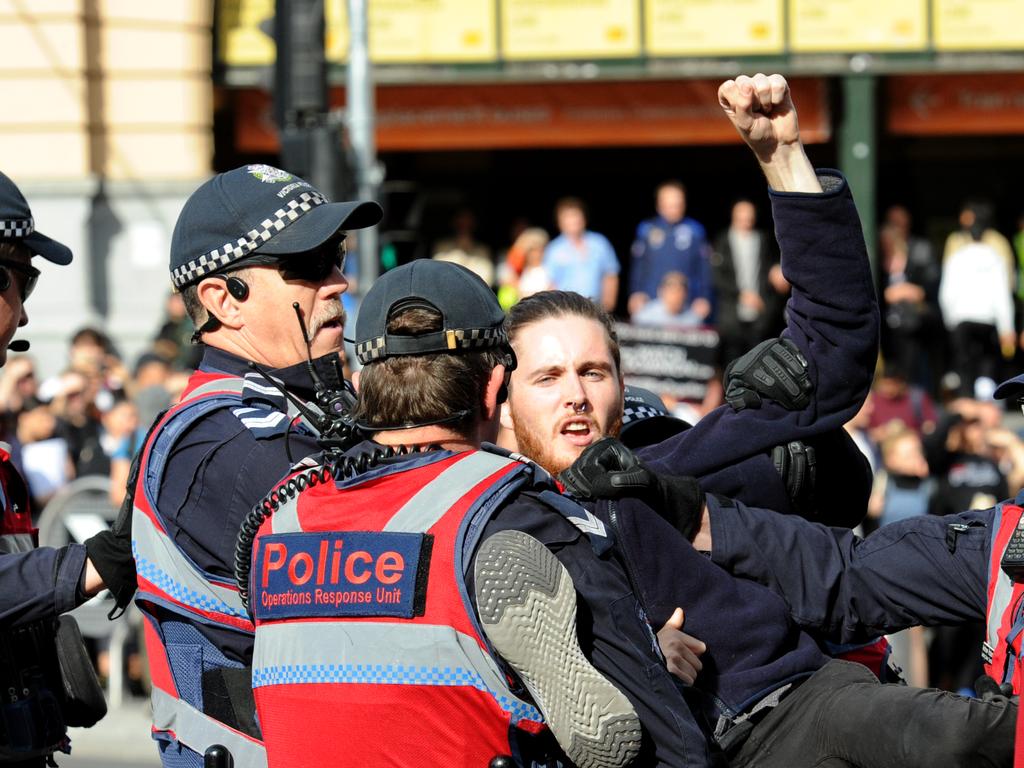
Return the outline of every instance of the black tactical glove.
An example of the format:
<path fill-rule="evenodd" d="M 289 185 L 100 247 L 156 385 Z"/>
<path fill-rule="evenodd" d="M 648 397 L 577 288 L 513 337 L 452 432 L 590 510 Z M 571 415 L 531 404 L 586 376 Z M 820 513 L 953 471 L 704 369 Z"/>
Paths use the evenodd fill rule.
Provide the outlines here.
<path fill-rule="evenodd" d="M 131 601 L 137 587 L 136 569 L 131 547 L 131 521 L 134 502 L 134 483 L 130 480 L 127 493 L 116 520 L 111 529 L 98 533 L 84 542 L 89 558 L 102 578 L 106 587 L 114 596 L 117 608 L 123 611 Z M 133 479 L 137 476 L 137 467 L 134 463 L 129 477 Z M 112 618 L 115 611 L 111 611 Z"/>
<path fill-rule="evenodd" d="M 772 450 L 771 457 L 774 465 L 785 483 L 788 495 L 796 512 L 802 516 L 809 517 L 814 510 L 814 496 L 817 470 L 815 448 L 800 441 L 794 441 L 787 444 L 776 446 Z"/>
<path fill-rule="evenodd" d="M 634 453 L 615 438 L 607 437 L 588 447 L 574 463 L 559 475 L 559 480 L 568 492 L 580 499 L 617 499 L 630 497 L 642 499 L 690 541 L 699 530 L 705 502 L 705 495 L 695 477 L 658 475 L 645 466 Z"/>
<path fill-rule="evenodd" d="M 1003 701 L 1017 700 L 1013 694 L 1012 684 L 1008 683 L 999 684 L 989 675 L 983 674 L 977 680 L 974 686 L 977 697 L 984 701 Z"/>
<path fill-rule="evenodd" d="M 726 400 L 735 411 L 760 407 L 762 398 L 768 398 L 778 403 L 788 410 L 800 410 L 808 405 L 813 387 L 808 371 L 808 363 L 795 343 L 787 338 L 775 338 L 762 342 L 727 366 L 724 378 Z"/>

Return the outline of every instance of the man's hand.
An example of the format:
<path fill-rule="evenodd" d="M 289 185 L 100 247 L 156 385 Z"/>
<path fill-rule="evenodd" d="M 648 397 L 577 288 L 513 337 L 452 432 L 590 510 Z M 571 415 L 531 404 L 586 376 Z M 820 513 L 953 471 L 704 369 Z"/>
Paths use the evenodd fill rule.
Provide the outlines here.
<path fill-rule="evenodd" d="M 906 282 L 887 286 L 884 291 L 884 297 L 887 303 L 893 304 L 903 302 L 920 303 L 925 300 L 925 293 L 922 287 L 913 283 Z"/>
<path fill-rule="evenodd" d="M 768 281 L 775 292 L 781 295 L 788 295 L 791 287 L 784 275 L 780 264 L 774 264 L 770 269 L 768 275 Z"/>
<path fill-rule="evenodd" d="M 559 479 L 567 492 L 581 499 L 616 499 L 626 497 L 646 497 L 657 481 L 656 476 L 644 466 L 630 449 L 616 439 L 607 437 L 586 448 L 577 460 L 559 475 Z"/>
<path fill-rule="evenodd" d="M 94 577 L 98 575 L 107 589 L 111 591 L 118 608 L 123 609 L 129 604 L 136 590 L 137 580 L 135 564 L 132 551 L 131 530 L 131 522 L 134 494 L 129 492 L 122 503 L 118 517 L 110 530 L 101 531 L 84 542 L 88 555 L 86 579 L 86 591 L 94 587 L 96 583 Z M 134 482 L 134 471 L 131 478 Z"/>
<path fill-rule="evenodd" d="M 693 544 L 694 548 L 701 552 L 712 552 L 713 548 L 713 543 L 709 509 L 705 504 L 700 521 L 699 527 L 696 534 L 693 538 Z"/>
<path fill-rule="evenodd" d="M 630 449 L 614 438 L 608 437 L 586 448 L 577 460 L 557 477 L 568 492 L 580 499 L 617 499 L 627 497 L 640 498 L 689 540 L 699 529 L 701 515 L 705 508 L 705 495 L 696 478 L 684 476 L 659 476 L 647 468 Z"/>
<path fill-rule="evenodd" d="M 720 105 L 757 158 L 772 188 L 779 191 L 821 192 L 821 187 L 801 144 L 796 111 L 786 79 L 777 73 L 769 76 L 759 73 L 752 77 L 741 76 L 723 83 L 718 92 Z"/>
<path fill-rule="evenodd" d="M 739 304 L 747 307 L 760 314 L 765 308 L 764 302 L 761 297 L 756 291 L 750 290 L 742 290 L 739 295 L 738 300 Z"/>
<path fill-rule="evenodd" d="M 637 313 L 649 301 L 649 297 L 646 293 L 640 292 L 635 292 L 629 296 L 627 306 L 628 313 L 631 317 Z"/>
<path fill-rule="evenodd" d="M 698 298 L 693 300 L 690 307 L 692 312 L 702 319 L 707 318 L 711 312 L 711 304 L 706 298 Z"/>
<path fill-rule="evenodd" d="M 666 665 L 670 673 L 689 685 L 693 685 L 703 666 L 698 656 L 706 651 L 705 643 L 683 632 L 685 616 L 682 608 L 677 607 L 667 622 L 657 633 L 659 646 L 666 660 Z"/>
<path fill-rule="evenodd" d="M 810 402 L 814 386 L 810 377 L 808 362 L 796 344 L 786 336 L 764 341 L 727 365 L 724 376 L 725 397 L 730 406 L 737 412 L 747 408 L 760 408 L 763 398 L 770 399 L 788 410 L 803 410 Z"/>

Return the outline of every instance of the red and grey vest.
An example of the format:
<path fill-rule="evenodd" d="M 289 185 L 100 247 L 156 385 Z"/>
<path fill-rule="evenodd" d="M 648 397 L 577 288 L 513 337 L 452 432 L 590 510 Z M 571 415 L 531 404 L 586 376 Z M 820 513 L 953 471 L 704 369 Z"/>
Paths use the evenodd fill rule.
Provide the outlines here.
<path fill-rule="evenodd" d="M 496 507 L 532 476 L 532 468 L 513 459 L 482 451 L 458 453 L 436 451 L 407 457 L 371 469 L 347 481 L 315 484 L 290 496 L 271 492 L 278 508 L 261 525 L 254 543 L 248 594 L 256 625 L 252 683 L 270 766 L 284 768 L 335 766 L 486 766 L 493 756 L 514 754 L 513 729 L 535 733 L 543 728 L 541 712 L 510 690 L 508 681 L 489 651 L 468 596 L 463 574 L 484 525 Z"/>
<path fill-rule="evenodd" d="M 252 431 L 283 428 L 298 415 L 288 410 L 276 410 L 271 407 L 247 407 L 242 394 L 251 390 L 277 394 L 268 383 L 218 373 L 196 372 L 179 402 L 164 414 L 144 444 L 134 496 L 132 534 L 138 581 L 136 601 L 146 620 L 144 626 L 152 683 L 153 736 L 160 744 L 164 765 L 202 768 L 204 751 L 215 743 L 228 747 L 239 767 L 265 766 L 266 758 L 262 742 L 203 712 L 203 674 L 214 668 L 243 668 L 227 658 L 193 626 L 203 624 L 251 635 L 253 627 L 233 579 L 225 579 L 199 568 L 168 535 L 157 502 L 167 460 L 176 441 L 196 420 L 217 409 L 228 408 Z"/>
<path fill-rule="evenodd" d="M 1021 525 L 1024 514 L 1021 504 L 1022 499 L 1019 495 L 1014 502 L 1002 502 L 996 506 L 992 526 L 992 538 L 987 588 L 986 637 L 982 651 L 986 673 L 998 683 L 1012 683 L 1014 694 L 1020 695 L 1024 688 L 1024 665 L 1021 660 L 1022 634 L 1024 630 L 1024 583 L 1014 581 L 1002 568 L 1000 563 L 1014 531 Z"/>
<path fill-rule="evenodd" d="M 54 643 L 55 628 L 53 620 L 40 620 L 16 628 L 0 630 L 0 646 L 4 649 L 0 661 L 0 688 L 4 693 L 0 706 L 0 764 L 47 757 L 57 752 L 71 752 L 60 702 L 61 683 Z M 33 525 L 26 483 L 11 461 L 9 445 L 0 442 L 0 554 L 24 553 L 35 549 L 38 543 L 38 531 Z"/>
<path fill-rule="evenodd" d="M 2 520 L 0 520 L 0 553 L 16 553 L 29 551 L 37 546 L 38 531 L 33 527 L 28 500 L 28 495 L 25 482 L 12 463 L 10 456 L 10 447 L 4 443 L 0 443 L 0 508 L 2 508 Z"/>

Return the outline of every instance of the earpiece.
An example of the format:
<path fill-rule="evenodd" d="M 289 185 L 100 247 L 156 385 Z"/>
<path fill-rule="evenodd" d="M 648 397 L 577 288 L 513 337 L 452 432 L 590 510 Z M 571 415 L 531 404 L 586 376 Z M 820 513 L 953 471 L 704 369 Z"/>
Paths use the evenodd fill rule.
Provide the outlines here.
<path fill-rule="evenodd" d="M 236 276 L 228 276 L 225 279 L 227 289 L 232 297 L 239 301 L 245 301 L 249 294 L 249 288 L 246 282 Z"/>

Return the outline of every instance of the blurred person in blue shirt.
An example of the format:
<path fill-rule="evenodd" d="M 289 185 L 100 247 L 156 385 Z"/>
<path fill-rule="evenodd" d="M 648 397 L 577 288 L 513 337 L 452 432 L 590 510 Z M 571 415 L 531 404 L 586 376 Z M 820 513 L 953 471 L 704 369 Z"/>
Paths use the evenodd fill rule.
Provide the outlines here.
<path fill-rule="evenodd" d="M 611 243 L 603 235 L 588 230 L 585 206 L 578 198 L 567 197 L 557 201 L 555 213 L 558 228 L 561 234 L 549 243 L 545 250 L 543 264 L 555 289 L 576 292 L 594 301 L 607 311 L 614 311 L 618 294 L 620 265 Z"/>

